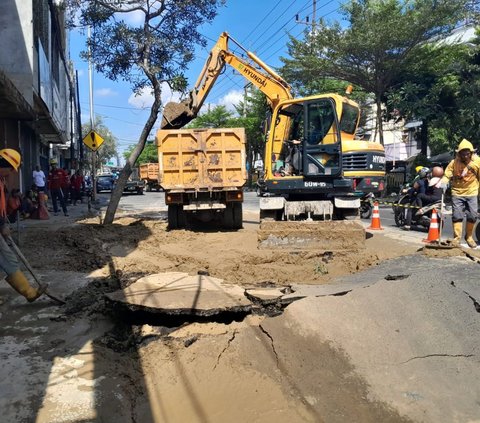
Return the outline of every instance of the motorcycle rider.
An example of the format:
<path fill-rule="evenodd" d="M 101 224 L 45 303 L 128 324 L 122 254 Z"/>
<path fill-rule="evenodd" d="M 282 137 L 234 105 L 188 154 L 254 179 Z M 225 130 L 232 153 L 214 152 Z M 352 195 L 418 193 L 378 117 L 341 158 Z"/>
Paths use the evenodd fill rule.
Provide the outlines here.
<path fill-rule="evenodd" d="M 419 195 L 424 195 L 427 193 L 428 183 L 428 177 L 430 173 L 430 168 L 422 166 L 416 166 L 416 175 L 414 179 L 412 188 L 410 188 L 408 192 L 409 196 L 409 202 L 406 214 L 404 227 L 403 225 L 402 230 L 410 230 L 411 226 L 412 214 L 412 208 L 418 208 L 418 203 L 422 204 L 421 200 L 417 200 Z"/>
<path fill-rule="evenodd" d="M 456 157 L 448 165 L 441 181 L 443 190 L 445 190 L 449 181 L 451 185 L 453 212 L 452 218 L 454 233 L 453 244 L 459 245 L 462 233 L 464 216 L 466 219 L 465 240 L 470 248 L 476 248 L 477 245 L 472 235 L 477 217 L 478 200 L 477 197 L 479 192 L 480 180 L 480 161 L 473 157 L 475 150 L 471 142 L 466 139 L 463 139 L 456 150 Z"/>

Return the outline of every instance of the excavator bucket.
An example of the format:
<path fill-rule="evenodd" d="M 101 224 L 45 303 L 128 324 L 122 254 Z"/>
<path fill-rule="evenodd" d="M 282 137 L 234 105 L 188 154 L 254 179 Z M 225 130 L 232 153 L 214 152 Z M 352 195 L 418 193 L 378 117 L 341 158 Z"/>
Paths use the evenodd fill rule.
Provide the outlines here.
<path fill-rule="evenodd" d="M 186 125 L 195 117 L 192 113 L 190 105 L 188 100 L 185 100 L 180 103 L 172 102 L 167 103 L 164 108 L 161 126 L 161 129 L 179 129 Z"/>
<path fill-rule="evenodd" d="M 323 252 L 329 251 L 333 252 L 358 251 L 364 248 L 366 236 L 363 226 L 359 222 L 345 220 L 331 221 L 268 221 L 266 220 L 261 222 L 258 232 L 258 247 L 264 249 L 312 250 Z"/>

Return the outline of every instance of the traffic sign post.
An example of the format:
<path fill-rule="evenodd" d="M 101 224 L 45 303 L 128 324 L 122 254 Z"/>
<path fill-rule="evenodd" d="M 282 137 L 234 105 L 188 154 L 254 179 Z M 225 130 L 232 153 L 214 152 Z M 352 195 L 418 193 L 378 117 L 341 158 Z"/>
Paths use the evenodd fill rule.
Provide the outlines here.
<path fill-rule="evenodd" d="M 93 201 L 96 201 L 96 157 L 97 151 L 102 144 L 103 144 L 104 140 L 100 135 L 93 130 L 92 130 L 83 138 L 83 142 L 92 152 L 92 185 Z"/>
<path fill-rule="evenodd" d="M 99 147 L 103 144 L 104 140 L 99 134 L 92 130 L 83 138 L 83 143 L 94 152 L 98 150 Z"/>

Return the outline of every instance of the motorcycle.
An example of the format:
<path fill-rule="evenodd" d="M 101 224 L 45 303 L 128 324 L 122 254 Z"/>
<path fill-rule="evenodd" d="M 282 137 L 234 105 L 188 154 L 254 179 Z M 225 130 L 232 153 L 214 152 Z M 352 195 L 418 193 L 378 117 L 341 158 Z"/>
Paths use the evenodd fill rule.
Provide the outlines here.
<path fill-rule="evenodd" d="M 423 227 L 424 228 L 429 229 L 431 220 L 432 210 L 436 209 L 438 220 L 442 221 L 442 214 L 449 214 L 445 204 L 442 208 L 442 202 L 441 200 L 422 207 L 419 209 L 414 207 L 412 210 L 411 226 Z M 405 194 L 400 196 L 393 206 L 395 224 L 399 227 L 403 227 L 406 223 L 406 219 L 408 210 L 411 206 L 411 200 L 409 194 Z"/>
<path fill-rule="evenodd" d="M 360 208 L 360 217 L 363 219 L 370 219 L 370 218 L 372 214 L 375 200 L 375 196 L 372 192 L 368 192 L 370 193 L 363 194 L 360 199 L 361 203 Z"/>

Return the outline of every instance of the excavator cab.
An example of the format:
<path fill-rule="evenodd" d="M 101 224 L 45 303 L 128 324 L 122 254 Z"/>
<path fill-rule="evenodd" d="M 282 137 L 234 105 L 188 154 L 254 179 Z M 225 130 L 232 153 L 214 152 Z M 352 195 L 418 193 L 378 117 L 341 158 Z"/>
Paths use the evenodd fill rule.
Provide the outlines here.
<path fill-rule="evenodd" d="M 276 112 L 275 126 L 269 146 L 272 150 L 273 170 L 272 174 L 274 178 L 280 176 L 290 176 L 306 178 L 311 177 L 326 177 L 331 178 L 341 175 L 341 137 L 335 102 L 330 98 L 315 98 L 302 101 L 292 101 L 281 104 Z"/>

